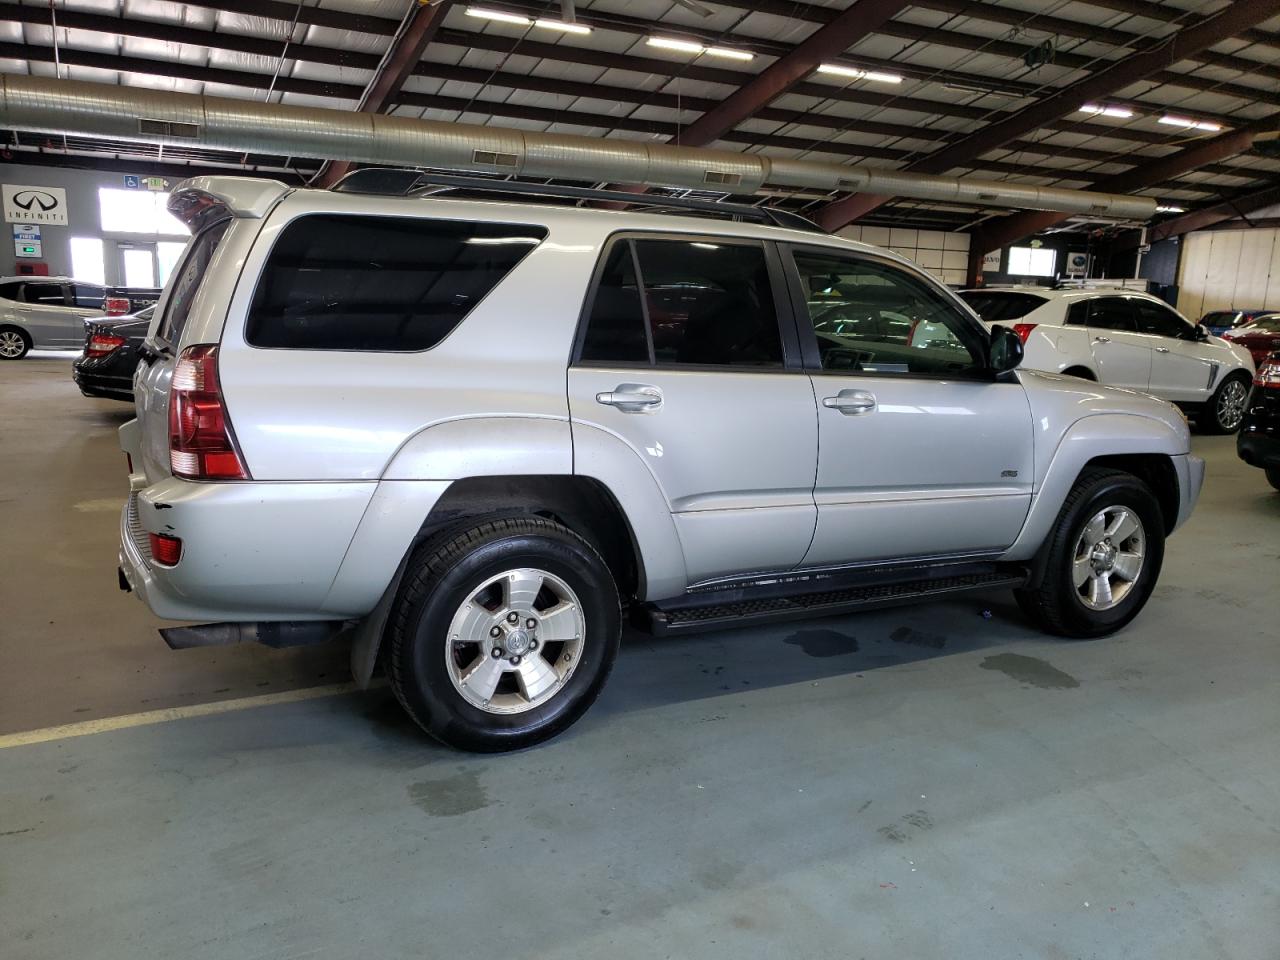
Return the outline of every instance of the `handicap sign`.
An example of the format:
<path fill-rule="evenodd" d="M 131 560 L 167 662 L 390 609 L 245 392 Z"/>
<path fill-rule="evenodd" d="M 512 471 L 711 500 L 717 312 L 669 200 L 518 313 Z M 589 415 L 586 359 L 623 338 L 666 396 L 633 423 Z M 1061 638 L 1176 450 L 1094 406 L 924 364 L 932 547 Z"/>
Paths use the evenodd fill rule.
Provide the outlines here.
<path fill-rule="evenodd" d="M 134 189 L 141 189 L 140 177 L 136 175 L 124 175 L 124 184 L 125 188 Z"/>

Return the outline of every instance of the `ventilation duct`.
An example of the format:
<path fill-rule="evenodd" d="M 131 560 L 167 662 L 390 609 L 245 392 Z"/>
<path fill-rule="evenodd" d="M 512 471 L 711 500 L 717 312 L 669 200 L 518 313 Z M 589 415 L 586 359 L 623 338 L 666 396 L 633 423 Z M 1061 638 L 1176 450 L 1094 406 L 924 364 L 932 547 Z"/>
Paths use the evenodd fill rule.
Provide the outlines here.
<path fill-rule="evenodd" d="M 292 106 L 19 75 L 3 75 L 0 127 L 48 134 L 94 136 L 133 141 L 380 164 L 656 186 L 704 188 L 709 184 L 732 185 L 735 192 L 752 193 L 767 183 L 773 187 L 864 192 L 946 202 L 1096 215 L 1145 221 L 1155 214 L 1155 199 L 908 173 L 865 166 L 785 159 L 657 143 L 563 135 L 318 108 Z"/>

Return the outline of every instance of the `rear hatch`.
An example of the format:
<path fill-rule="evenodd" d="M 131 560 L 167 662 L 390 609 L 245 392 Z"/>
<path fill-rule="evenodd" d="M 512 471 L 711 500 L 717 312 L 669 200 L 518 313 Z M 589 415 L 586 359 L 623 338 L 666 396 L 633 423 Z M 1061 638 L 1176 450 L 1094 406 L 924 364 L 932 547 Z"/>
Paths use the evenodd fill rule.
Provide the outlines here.
<path fill-rule="evenodd" d="M 230 291 L 239 277 L 238 254 L 255 237 L 265 215 L 289 190 L 278 182 L 234 177 L 201 177 L 181 183 L 171 196 L 168 209 L 192 229 L 192 237 L 164 289 L 139 352 L 140 359 L 133 383 L 138 429 L 130 434 L 138 448 L 129 450 L 134 460 L 134 470 L 144 473 L 149 485 L 172 475 L 169 446 L 169 399 L 173 374 L 182 350 L 193 343 L 219 343 Z"/>

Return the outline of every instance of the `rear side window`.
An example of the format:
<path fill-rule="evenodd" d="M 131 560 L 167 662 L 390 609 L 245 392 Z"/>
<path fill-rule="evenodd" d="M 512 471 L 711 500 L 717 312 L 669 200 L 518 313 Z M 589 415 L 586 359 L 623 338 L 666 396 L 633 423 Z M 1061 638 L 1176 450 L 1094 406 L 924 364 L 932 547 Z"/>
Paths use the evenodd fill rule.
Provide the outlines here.
<path fill-rule="evenodd" d="M 1046 298 L 1024 292 L 970 291 L 962 291 L 959 295 L 985 322 L 1000 323 L 1018 320 L 1047 302 Z"/>
<path fill-rule="evenodd" d="M 422 351 L 442 341 L 500 281 L 548 235 L 543 227 L 480 222 L 323 214 L 300 217 L 286 227 L 270 254 L 256 288 L 247 323 L 246 341 L 256 347 L 359 351 Z"/>
<path fill-rule="evenodd" d="M 77 283 L 71 286 L 73 302 L 76 307 L 83 308 L 101 309 L 104 305 L 105 295 L 105 288 L 89 284 Z"/>
<path fill-rule="evenodd" d="M 1130 303 L 1125 297 L 1102 297 L 1089 301 L 1088 327 L 1093 328 L 1136 332 L 1136 319 Z"/>
<path fill-rule="evenodd" d="M 11 300 L 17 300 L 20 292 L 21 283 L 8 283 L 6 284 L 0 284 L 0 298 Z"/>
<path fill-rule="evenodd" d="M 783 357 L 777 310 L 765 252 L 762 244 L 676 239 L 619 240 L 612 247 L 597 287 L 579 357 L 586 362 L 646 362 L 667 366 L 782 367 Z"/>
<path fill-rule="evenodd" d="M 165 312 L 157 332 L 159 338 L 172 345 L 178 344 L 187 322 L 193 301 L 215 252 L 231 222 L 226 219 L 204 230 L 191 242 L 170 281 L 171 289 Z"/>
<path fill-rule="evenodd" d="M 23 299 L 26 303 L 47 306 L 65 306 L 67 302 L 62 284 L 41 282 L 34 283 L 28 282 L 23 289 Z"/>

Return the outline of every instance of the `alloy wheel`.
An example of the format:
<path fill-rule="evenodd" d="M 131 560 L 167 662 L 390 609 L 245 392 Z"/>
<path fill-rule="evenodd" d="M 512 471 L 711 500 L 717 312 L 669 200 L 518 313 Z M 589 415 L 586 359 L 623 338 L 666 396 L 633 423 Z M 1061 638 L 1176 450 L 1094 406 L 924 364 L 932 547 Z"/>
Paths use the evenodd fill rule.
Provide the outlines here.
<path fill-rule="evenodd" d="M 1232 432 L 1239 428 L 1244 416 L 1248 393 L 1246 386 L 1239 379 L 1233 379 L 1224 385 L 1218 399 L 1216 412 L 1220 426 L 1225 432 Z"/>
<path fill-rule="evenodd" d="M 1072 581 L 1081 602 L 1090 610 L 1101 611 L 1116 607 L 1130 593 L 1142 572 L 1146 551 L 1146 537 L 1143 525 L 1136 512 L 1128 507 L 1118 505 L 1101 509 L 1085 525 L 1078 539 L 1073 556 Z"/>
<path fill-rule="evenodd" d="M 586 624 L 578 598 L 566 582 L 550 572 L 534 568 L 520 568 L 504 572 L 482 582 L 459 607 L 450 624 L 445 654 L 448 673 L 456 689 L 472 706 L 492 714 L 517 714 L 539 706 L 556 696 L 580 663 Z"/>
<path fill-rule="evenodd" d="M 0 331 L 0 356 L 9 359 L 15 359 L 22 356 L 26 349 L 25 341 L 18 332 L 10 330 Z"/>

